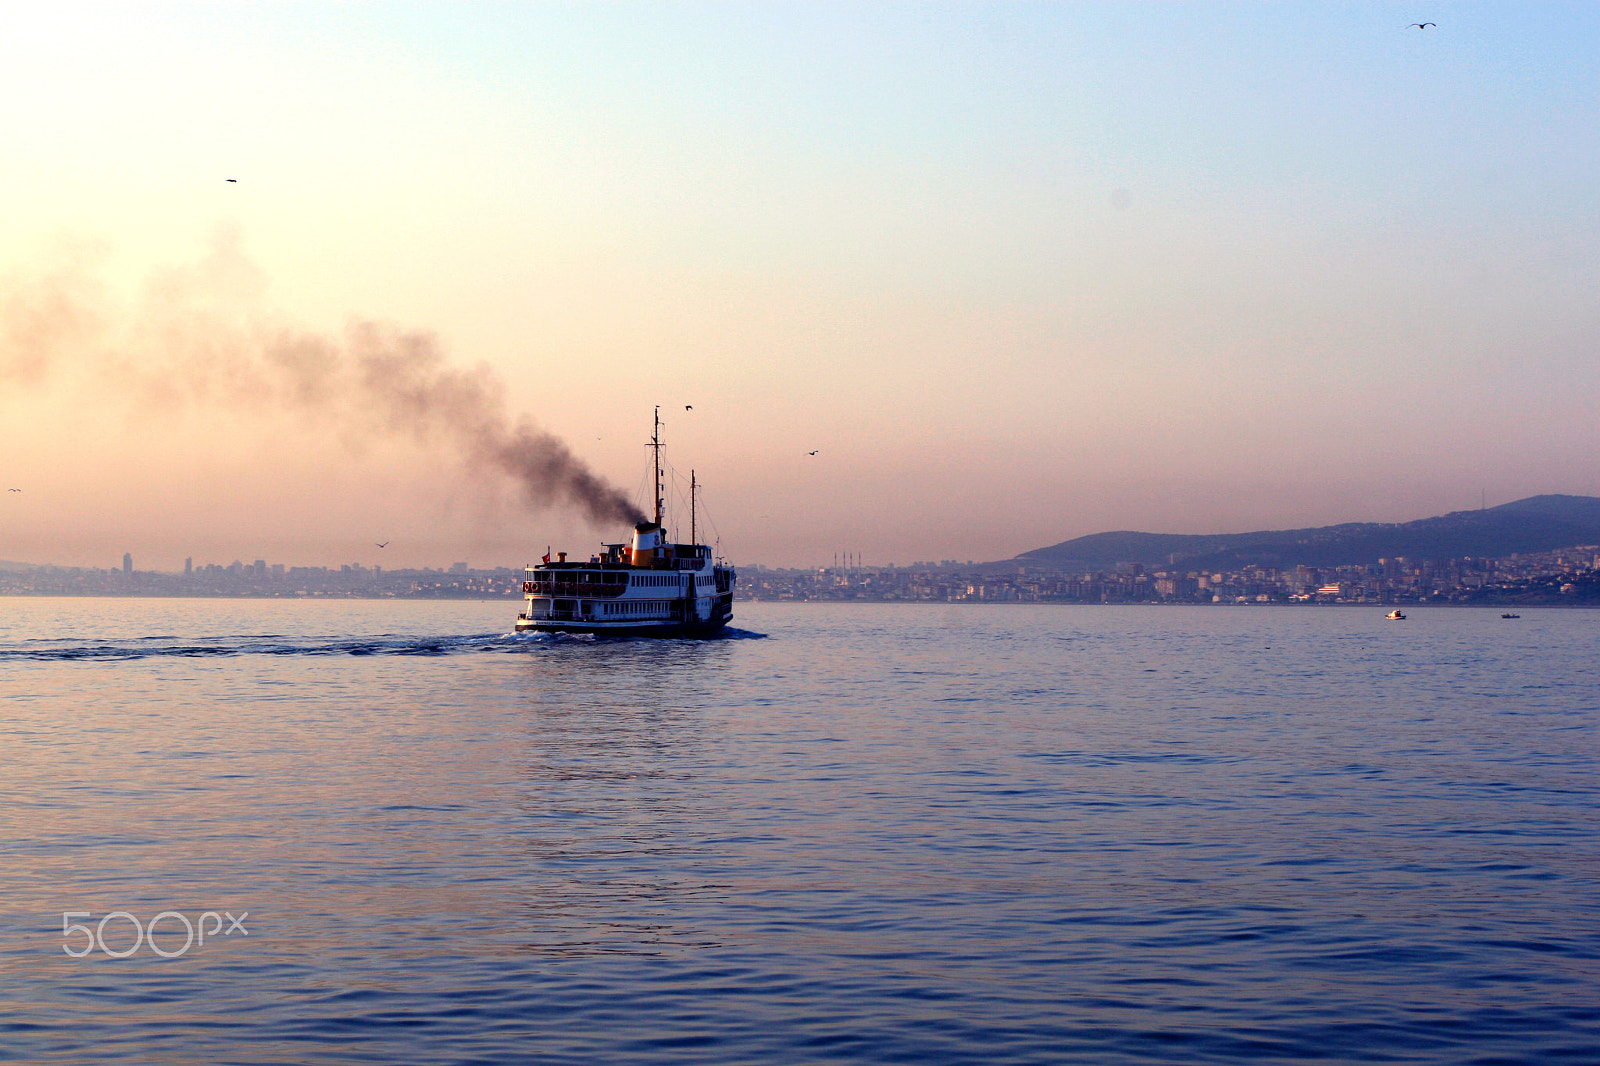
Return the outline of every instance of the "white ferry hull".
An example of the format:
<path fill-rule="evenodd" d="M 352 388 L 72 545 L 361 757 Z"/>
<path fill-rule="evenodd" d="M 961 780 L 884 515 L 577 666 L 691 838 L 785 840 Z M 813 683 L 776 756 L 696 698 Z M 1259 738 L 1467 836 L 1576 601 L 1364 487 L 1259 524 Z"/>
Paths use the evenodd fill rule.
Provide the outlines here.
<path fill-rule="evenodd" d="M 623 545 L 607 545 L 607 553 L 584 564 L 561 561 L 528 567 L 524 584 L 525 606 L 515 622 L 516 632 L 548 632 L 635 637 L 703 637 L 715 635 L 731 621 L 736 572 L 730 567 L 712 564 L 709 549 L 702 545 L 676 544 L 635 564 Z"/>
<path fill-rule="evenodd" d="M 706 622 L 662 622 L 648 621 L 604 623 L 554 620 L 550 619 L 519 619 L 515 626 L 516 632 L 540 632 L 578 634 L 624 638 L 702 638 L 714 636 L 723 630 L 730 618 L 722 617 Z"/>

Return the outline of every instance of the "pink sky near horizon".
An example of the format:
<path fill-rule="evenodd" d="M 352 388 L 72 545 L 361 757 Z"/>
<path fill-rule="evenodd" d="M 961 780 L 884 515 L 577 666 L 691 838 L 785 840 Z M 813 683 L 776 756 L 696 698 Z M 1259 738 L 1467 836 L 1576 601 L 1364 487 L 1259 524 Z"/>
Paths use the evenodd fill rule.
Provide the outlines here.
<path fill-rule="evenodd" d="M 0 115 L 0 481 L 0 560 L 160 569 L 262 558 L 291 565 L 520 566 L 550 545 L 580 553 L 626 532 L 592 526 L 564 506 L 534 509 L 436 430 L 422 437 L 350 407 L 286 402 L 260 374 L 260 337 L 286 331 L 342 345 L 355 322 L 432 336 L 450 369 L 485 376 L 503 410 L 559 435 L 590 468 L 645 506 L 651 409 L 661 404 L 670 461 L 703 482 L 704 519 L 735 562 L 813 566 L 850 551 L 870 564 L 1001 558 L 1097 531 L 1212 532 L 1410 519 L 1545 493 L 1600 494 L 1593 398 L 1600 382 L 1599 8 L 1438 2 L 1424 36 L 1385 4 L 1287 5 L 1270 19 L 1252 4 L 716 5 L 423 5 L 90 6 L 0 13 L 0 89 L 25 104 Z"/>

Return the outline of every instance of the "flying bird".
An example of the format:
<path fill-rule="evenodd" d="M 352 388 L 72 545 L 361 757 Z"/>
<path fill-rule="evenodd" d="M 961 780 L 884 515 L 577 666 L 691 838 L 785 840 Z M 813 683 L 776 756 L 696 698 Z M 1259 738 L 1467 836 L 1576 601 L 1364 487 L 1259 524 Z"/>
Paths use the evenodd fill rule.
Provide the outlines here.
<path fill-rule="evenodd" d="M 8 490 L 9 492 L 20 493 L 22 490 L 19 488 L 9 488 Z"/>
<path fill-rule="evenodd" d="M 693 409 L 692 405 L 686 405 L 684 410 L 693 410 Z"/>
<path fill-rule="evenodd" d="M 1420 29 L 1428 27 L 1436 27 L 1436 23 L 1428 22 L 1426 23 L 1409 24 L 1408 28 L 1416 28 Z"/>
<path fill-rule="evenodd" d="M 381 543 L 377 543 L 376 546 L 381 549 L 386 547 L 389 542 L 383 542 Z"/>
<path fill-rule="evenodd" d="M 237 183 L 237 179 L 229 178 L 224 180 L 229 183 Z"/>
<path fill-rule="evenodd" d="M 807 453 L 808 455 L 813 456 L 818 455 L 818 450 L 812 450 Z"/>

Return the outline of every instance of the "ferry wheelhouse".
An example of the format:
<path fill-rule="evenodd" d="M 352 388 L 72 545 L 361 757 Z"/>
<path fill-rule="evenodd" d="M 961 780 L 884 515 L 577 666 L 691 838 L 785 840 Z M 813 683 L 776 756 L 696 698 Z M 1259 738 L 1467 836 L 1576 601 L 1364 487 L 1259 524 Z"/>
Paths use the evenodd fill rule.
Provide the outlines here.
<path fill-rule="evenodd" d="M 630 636 L 699 637 L 717 633 L 731 620 L 736 569 L 713 559 L 711 546 L 695 543 L 695 481 L 691 475 L 689 543 L 670 542 L 662 523 L 663 501 L 660 456 L 660 423 L 658 407 L 653 441 L 656 495 L 654 520 L 637 523 L 630 542 L 602 544 L 603 551 L 584 562 L 569 562 L 565 551 L 527 567 L 523 587 L 525 606 L 514 624 L 517 632 L 539 631 Z"/>

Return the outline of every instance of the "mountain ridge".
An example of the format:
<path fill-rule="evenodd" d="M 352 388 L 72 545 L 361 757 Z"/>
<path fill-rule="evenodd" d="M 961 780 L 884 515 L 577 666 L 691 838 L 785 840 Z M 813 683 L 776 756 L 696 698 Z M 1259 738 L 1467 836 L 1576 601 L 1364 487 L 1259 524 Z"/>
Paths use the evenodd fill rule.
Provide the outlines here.
<path fill-rule="evenodd" d="M 1097 533 L 1018 554 L 1015 561 L 1053 565 L 1109 566 L 1119 563 L 1140 563 L 1147 566 L 1181 566 L 1187 569 L 1234 569 L 1251 565 L 1274 567 L 1359 565 L 1375 563 L 1381 558 L 1440 559 L 1505 555 L 1554 550 L 1575 545 L 1600 543 L 1600 498 L 1547 493 L 1479 510 L 1453 512 L 1402 523 L 1350 523 L 1290 530 L 1266 530 L 1228 534 L 1166 534 L 1126 531 Z"/>

